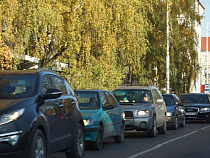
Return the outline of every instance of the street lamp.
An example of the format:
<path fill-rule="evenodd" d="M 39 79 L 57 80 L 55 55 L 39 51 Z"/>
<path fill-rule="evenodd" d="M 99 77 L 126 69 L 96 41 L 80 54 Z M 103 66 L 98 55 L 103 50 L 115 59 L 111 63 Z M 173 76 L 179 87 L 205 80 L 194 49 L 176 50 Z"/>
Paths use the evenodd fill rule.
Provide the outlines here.
<path fill-rule="evenodd" d="M 167 31 L 166 29 L 167 35 L 167 46 L 166 61 L 166 93 L 169 93 L 170 87 L 170 80 L 169 76 L 170 72 L 169 66 L 170 68 L 170 61 L 169 46 L 169 11 L 168 4 L 168 0 L 166 1 L 167 5 L 167 12 L 166 16 L 167 20 Z"/>

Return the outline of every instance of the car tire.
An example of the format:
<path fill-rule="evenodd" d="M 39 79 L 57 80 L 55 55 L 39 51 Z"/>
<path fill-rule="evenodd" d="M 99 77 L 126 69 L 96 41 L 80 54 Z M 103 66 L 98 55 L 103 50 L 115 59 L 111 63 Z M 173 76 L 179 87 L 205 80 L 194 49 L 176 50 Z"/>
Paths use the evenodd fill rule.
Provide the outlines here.
<path fill-rule="evenodd" d="M 116 136 L 114 137 L 115 143 L 122 143 L 124 140 L 124 126 L 123 122 L 120 129 L 120 133 L 119 136 Z"/>
<path fill-rule="evenodd" d="M 103 147 L 103 129 L 101 125 L 99 125 L 98 132 L 96 137 L 96 141 L 92 143 L 93 149 L 97 150 L 101 150 Z"/>
<path fill-rule="evenodd" d="M 69 158 L 82 158 L 84 157 L 85 147 L 85 136 L 84 127 L 80 124 L 79 123 L 77 129 L 76 138 L 74 139 L 73 146 L 71 148 L 70 152 L 66 152 L 66 157 Z"/>
<path fill-rule="evenodd" d="M 156 137 L 157 133 L 157 127 L 156 118 L 154 115 L 153 120 L 153 122 L 151 130 L 148 132 L 147 131 L 147 136 L 150 137 Z"/>
<path fill-rule="evenodd" d="M 45 139 L 43 134 L 41 130 L 37 129 L 34 134 L 32 138 L 31 142 L 29 146 L 28 152 L 26 158 L 46 158 L 47 156 L 46 140 Z"/>
<path fill-rule="evenodd" d="M 173 130 L 177 130 L 177 129 L 179 125 L 177 116 L 176 116 L 173 123 L 172 128 Z"/>
<path fill-rule="evenodd" d="M 167 128 L 167 120 L 165 115 L 165 119 L 163 121 L 163 125 L 162 126 L 158 128 L 158 133 L 161 134 L 166 134 Z"/>
<path fill-rule="evenodd" d="M 185 118 L 184 116 L 182 123 L 179 124 L 180 127 L 184 127 L 186 122 L 185 119 Z"/>

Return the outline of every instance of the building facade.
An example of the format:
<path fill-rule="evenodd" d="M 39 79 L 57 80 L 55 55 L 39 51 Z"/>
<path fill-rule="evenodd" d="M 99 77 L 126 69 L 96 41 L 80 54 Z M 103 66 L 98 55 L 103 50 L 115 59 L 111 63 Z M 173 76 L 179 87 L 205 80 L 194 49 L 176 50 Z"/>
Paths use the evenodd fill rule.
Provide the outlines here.
<path fill-rule="evenodd" d="M 203 58 L 201 51 L 202 44 L 201 29 L 201 24 L 200 24 L 196 22 L 195 24 L 195 28 L 197 32 L 198 44 L 197 50 L 198 54 L 198 58 L 200 67 L 202 67 L 203 63 L 202 56 Z M 200 92 L 201 88 L 201 85 L 206 83 L 204 83 L 202 82 L 203 76 L 202 71 L 200 71 L 200 75 L 199 73 L 196 78 L 196 82 L 192 81 L 191 85 L 190 92 Z M 199 0 L 195 0 L 195 3 L 197 11 L 201 17 L 204 13 L 205 15 L 205 8 L 201 3 Z"/>

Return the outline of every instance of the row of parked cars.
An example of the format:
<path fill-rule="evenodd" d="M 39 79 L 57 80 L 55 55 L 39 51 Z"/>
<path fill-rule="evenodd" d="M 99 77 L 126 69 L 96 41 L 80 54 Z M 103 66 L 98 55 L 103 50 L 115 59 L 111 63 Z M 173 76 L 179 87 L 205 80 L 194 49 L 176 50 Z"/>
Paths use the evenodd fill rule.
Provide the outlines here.
<path fill-rule="evenodd" d="M 0 72 L 0 157 L 41 158 L 46 158 L 48 153 L 61 151 L 66 153 L 66 158 L 83 158 L 85 150 L 85 143 L 90 143 L 93 149 L 99 150 L 103 148 L 103 141 L 105 138 L 112 137 L 116 143 L 122 143 L 124 139 L 124 130 L 130 130 L 143 131 L 147 133 L 148 137 L 155 137 L 157 133 L 165 134 L 168 127 L 174 129 L 185 126 L 185 120 L 190 119 L 204 119 L 210 122 L 210 113 L 209 98 L 208 94 L 189 94 L 183 95 L 179 98 L 174 94 L 161 94 L 157 88 L 152 86 L 136 86 L 126 85 L 117 87 L 111 92 L 104 90 L 77 90 L 73 91 L 70 85 L 58 73 L 48 70 L 41 69 L 37 70 L 12 70 Z"/>

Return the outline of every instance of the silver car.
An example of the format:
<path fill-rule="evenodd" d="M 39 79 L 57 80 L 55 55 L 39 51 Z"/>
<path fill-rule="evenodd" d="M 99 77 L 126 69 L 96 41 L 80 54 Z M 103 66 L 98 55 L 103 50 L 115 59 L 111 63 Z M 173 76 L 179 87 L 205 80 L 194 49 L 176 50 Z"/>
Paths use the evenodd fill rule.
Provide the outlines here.
<path fill-rule="evenodd" d="M 148 137 L 155 137 L 157 133 L 157 129 L 159 134 L 166 134 L 167 124 L 167 111 L 166 106 L 161 94 L 157 88 L 153 86 L 119 86 L 113 90 L 113 94 L 124 109 L 125 115 L 125 130 L 131 130 L 142 131 L 147 132 Z"/>

